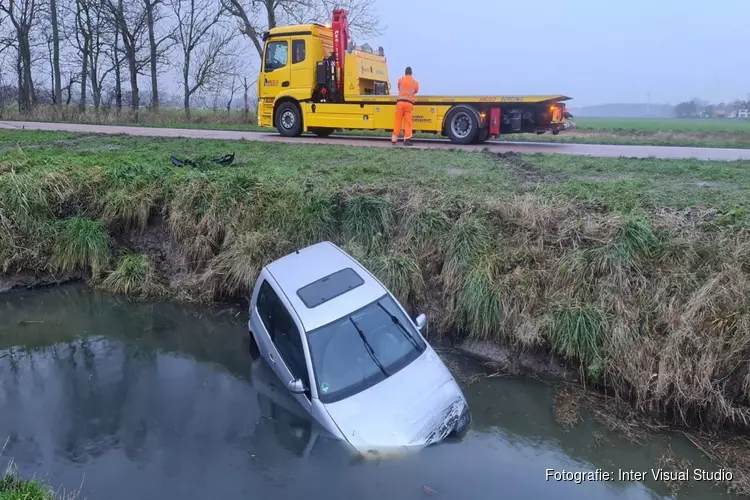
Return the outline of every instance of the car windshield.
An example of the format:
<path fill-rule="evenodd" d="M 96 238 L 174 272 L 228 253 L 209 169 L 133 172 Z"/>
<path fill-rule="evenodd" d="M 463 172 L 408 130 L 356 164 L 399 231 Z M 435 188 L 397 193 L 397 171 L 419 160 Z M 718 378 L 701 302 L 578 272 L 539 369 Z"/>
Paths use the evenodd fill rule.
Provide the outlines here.
<path fill-rule="evenodd" d="M 332 403 L 354 395 L 378 383 L 409 364 L 425 350 L 426 345 L 390 294 L 384 296 L 353 313 L 308 333 L 308 341 L 320 400 L 324 403 Z"/>

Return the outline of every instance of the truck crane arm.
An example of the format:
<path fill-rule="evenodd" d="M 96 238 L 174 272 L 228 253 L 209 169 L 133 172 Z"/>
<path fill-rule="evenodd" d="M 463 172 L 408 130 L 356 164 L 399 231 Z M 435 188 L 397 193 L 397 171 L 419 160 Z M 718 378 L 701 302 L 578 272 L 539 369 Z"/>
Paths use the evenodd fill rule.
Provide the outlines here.
<path fill-rule="evenodd" d="M 350 37 L 348 21 L 347 10 L 338 8 L 333 10 L 333 15 L 331 28 L 333 33 L 334 49 L 336 69 L 336 82 L 339 91 L 343 93 L 344 87 L 345 55 L 348 45 Z"/>

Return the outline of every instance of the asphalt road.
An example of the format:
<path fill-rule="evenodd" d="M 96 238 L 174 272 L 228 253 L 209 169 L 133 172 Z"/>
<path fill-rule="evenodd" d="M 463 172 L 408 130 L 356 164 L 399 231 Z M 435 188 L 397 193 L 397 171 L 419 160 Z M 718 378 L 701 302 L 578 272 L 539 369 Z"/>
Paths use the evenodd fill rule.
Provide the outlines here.
<path fill-rule="evenodd" d="M 610 157 L 677 159 L 692 158 L 702 160 L 733 161 L 750 161 L 750 149 L 707 148 L 659 146 L 579 144 L 533 142 L 488 142 L 482 145 L 461 146 L 453 144 L 443 139 L 415 140 L 414 147 L 422 149 L 437 149 L 486 150 L 497 153 L 539 153 Z M 237 140 L 294 143 L 341 145 L 364 147 L 393 147 L 388 138 L 376 137 L 335 136 L 327 138 L 320 138 L 313 136 L 306 136 L 295 138 L 286 138 L 275 133 L 196 129 L 183 129 L 117 126 L 59 123 L 0 121 L 0 128 L 111 134 L 123 134 L 137 136 L 164 137 L 178 137 L 204 139 Z"/>

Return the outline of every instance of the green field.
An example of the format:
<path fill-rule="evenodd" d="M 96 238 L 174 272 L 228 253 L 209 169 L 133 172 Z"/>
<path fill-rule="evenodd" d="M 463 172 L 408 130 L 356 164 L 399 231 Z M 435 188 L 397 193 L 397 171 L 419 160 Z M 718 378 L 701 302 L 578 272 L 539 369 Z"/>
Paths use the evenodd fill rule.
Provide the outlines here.
<path fill-rule="evenodd" d="M 294 145 L 229 141 L 111 136 L 57 132 L 0 130 L 0 172 L 15 163 L 43 166 L 47 170 L 91 168 L 95 170 L 112 165 L 148 165 L 179 177 L 186 171 L 171 165 L 170 158 L 220 157 L 228 153 L 236 153 L 235 165 L 241 169 L 220 169 L 210 175 L 235 175 L 240 170 L 273 182 L 332 186 L 363 185 L 439 191 L 445 195 L 453 195 L 476 199 L 488 199 L 531 193 L 561 202 L 595 200 L 613 211 L 652 210 L 667 207 L 674 209 L 703 206 L 725 211 L 746 207 L 750 202 L 750 162 L 709 162 L 697 160 L 671 160 L 577 157 L 561 155 L 512 155 L 473 154 L 441 150 L 397 150 L 378 148 L 353 148 L 345 146 Z M 18 150 L 19 143 L 30 145 Z"/>
<path fill-rule="evenodd" d="M 631 130 L 647 132 L 666 132 L 725 133 L 750 134 L 750 120 L 710 119 L 644 118 L 576 118 L 574 120 L 578 128 L 597 130 Z"/>

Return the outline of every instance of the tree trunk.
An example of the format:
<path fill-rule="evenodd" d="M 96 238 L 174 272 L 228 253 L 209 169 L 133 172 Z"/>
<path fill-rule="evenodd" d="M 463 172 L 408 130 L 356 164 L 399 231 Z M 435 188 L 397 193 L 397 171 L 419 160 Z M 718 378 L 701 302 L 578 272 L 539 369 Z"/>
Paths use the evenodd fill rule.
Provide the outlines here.
<path fill-rule="evenodd" d="M 98 113 L 101 103 L 101 90 L 98 83 L 98 75 L 97 66 L 94 62 L 93 51 L 89 50 L 89 69 L 93 103 L 95 112 Z"/>
<path fill-rule="evenodd" d="M 152 97 L 151 106 L 155 113 L 159 113 L 159 99 L 157 73 L 158 68 L 157 63 L 158 56 L 157 49 L 158 49 L 155 36 L 153 11 L 155 7 L 155 3 L 149 2 L 147 8 L 147 16 L 148 30 L 150 49 L 151 90 L 152 92 Z"/>
<path fill-rule="evenodd" d="M 117 31 L 115 31 L 115 40 L 113 54 L 114 60 L 113 60 L 115 72 L 115 94 L 116 110 L 118 115 L 122 109 L 122 79 L 119 55 L 119 35 Z"/>
<path fill-rule="evenodd" d="M 18 42 L 19 50 L 19 59 L 17 65 L 19 72 L 21 83 L 19 87 L 19 108 L 21 112 L 30 112 L 36 103 L 36 99 L 31 70 L 31 52 L 29 44 L 29 35 L 27 30 L 20 30 Z"/>
<path fill-rule="evenodd" d="M 230 90 L 230 95 L 227 104 L 227 114 L 230 115 L 231 113 L 231 107 L 236 89 L 236 76 L 233 78 Z"/>
<path fill-rule="evenodd" d="M 183 76 L 184 98 L 184 108 L 186 120 L 191 120 L 190 109 L 190 99 L 189 76 L 189 70 L 190 58 L 189 54 L 185 54 L 185 64 L 183 70 Z"/>
<path fill-rule="evenodd" d="M 118 22 L 121 22 L 120 29 L 125 50 L 125 54 L 128 61 L 128 66 L 130 79 L 131 95 L 131 109 L 133 112 L 133 117 L 134 121 L 138 122 L 138 112 L 140 103 L 138 83 L 137 79 L 138 75 L 136 47 L 135 46 L 135 40 L 129 37 L 127 27 L 124 23 L 125 18 L 124 13 L 124 4 L 123 0 L 119 0 L 118 7 L 119 7 L 118 18 Z"/>
<path fill-rule="evenodd" d="M 87 99 L 86 95 L 88 74 L 88 63 L 90 47 L 89 44 L 89 38 L 84 37 L 84 45 L 82 51 L 81 86 L 80 94 L 79 109 L 81 112 L 85 112 Z"/>
<path fill-rule="evenodd" d="M 91 17 L 91 9 L 85 10 L 85 30 L 89 47 L 88 50 L 88 64 L 93 102 L 95 114 L 98 116 L 101 104 L 101 88 L 99 82 L 99 64 L 101 52 L 100 26 L 93 27 Z M 93 33 L 96 28 L 96 35 Z"/>
<path fill-rule="evenodd" d="M 131 109 L 134 113 L 134 120 L 138 122 L 138 113 L 140 101 L 139 98 L 139 91 L 137 79 L 138 74 L 137 67 L 136 55 L 132 49 L 126 51 L 128 61 L 130 77 L 131 97 Z"/>
<path fill-rule="evenodd" d="M 249 118 L 249 89 L 247 79 L 247 77 L 244 77 L 244 119 L 245 123 L 247 123 Z"/>
<path fill-rule="evenodd" d="M 18 96 L 18 100 L 19 112 L 22 113 L 25 111 L 25 107 L 26 101 L 23 76 L 24 76 L 23 69 L 22 59 L 21 54 L 19 49 L 17 56 L 16 64 L 17 78 Z"/>
<path fill-rule="evenodd" d="M 57 5 L 57 0 L 50 0 L 51 21 L 51 25 L 53 40 L 53 63 L 54 85 L 55 104 L 59 111 L 61 107 L 62 103 L 62 92 L 60 68 L 60 44 L 58 24 Z"/>

